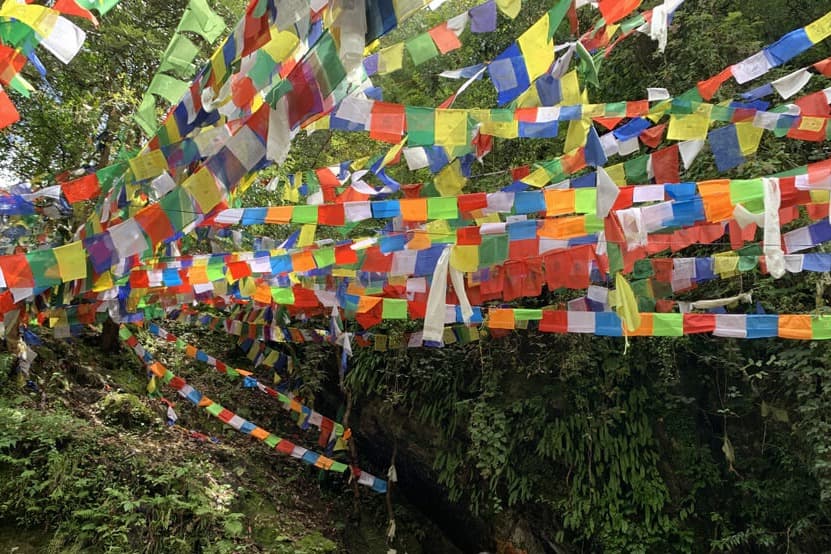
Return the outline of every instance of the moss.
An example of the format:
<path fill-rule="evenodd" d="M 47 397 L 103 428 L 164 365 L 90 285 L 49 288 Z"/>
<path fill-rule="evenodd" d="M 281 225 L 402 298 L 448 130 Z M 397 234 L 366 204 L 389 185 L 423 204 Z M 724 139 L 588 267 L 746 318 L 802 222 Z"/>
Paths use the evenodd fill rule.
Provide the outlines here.
<path fill-rule="evenodd" d="M 99 405 L 102 419 L 108 423 L 118 425 L 124 428 L 130 429 L 140 427 L 146 427 L 152 425 L 157 419 L 156 414 L 143 403 L 139 397 L 129 393 L 110 393 L 101 400 Z"/>
<path fill-rule="evenodd" d="M 298 551 L 310 554 L 322 554 L 335 551 L 337 548 L 337 544 L 320 534 L 321 533 L 317 531 L 304 537 L 300 540 L 296 542 L 294 546 L 300 550 Z"/>

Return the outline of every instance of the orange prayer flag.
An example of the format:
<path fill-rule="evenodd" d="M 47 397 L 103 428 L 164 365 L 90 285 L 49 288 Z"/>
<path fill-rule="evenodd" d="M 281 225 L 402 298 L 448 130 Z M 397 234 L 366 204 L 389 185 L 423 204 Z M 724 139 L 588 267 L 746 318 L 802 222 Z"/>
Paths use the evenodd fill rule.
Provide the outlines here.
<path fill-rule="evenodd" d="M 653 313 L 640 313 L 640 326 L 634 330 L 630 331 L 626 329 L 625 325 L 622 326 L 624 333 L 628 336 L 653 336 Z"/>
<path fill-rule="evenodd" d="M 733 217 L 734 207 L 730 198 L 729 187 L 729 180 L 713 180 L 699 183 L 698 187 L 703 201 L 707 221 L 712 222 L 717 222 L 729 220 Z"/>
<path fill-rule="evenodd" d="M 276 207 L 269 207 L 264 221 L 269 224 L 285 224 L 290 223 L 293 212 L 293 206 L 280 206 Z"/>
<path fill-rule="evenodd" d="M 400 208 L 403 221 L 411 221 L 422 222 L 427 220 L 427 198 L 415 198 L 413 199 L 403 199 L 399 201 Z"/>
<path fill-rule="evenodd" d="M 301 273 L 316 269 L 316 267 L 312 251 L 304 251 L 291 255 L 292 263 L 294 272 Z"/>
<path fill-rule="evenodd" d="M 813 338 L 811 315 L 779 315 L 778 336 L 782 338 L 809 340 Z"/>
<path fill-rule="evenodd" d="M 250 435 L 260 440 L 264 440 L 268 437 L 269 433 L 269 432 L 259 427 L 255 427 L 255 429 L 251 431 Z"/>
<path fill-rule="evenodd" d="M 583 236 L 586 234 L 585 221 L 585 216 L 576 216 L 557 218 L 549 218 L 544 220 L 543 225 L 538 232 L 540 237 L 556 239 L 565 239 Z"/>
<path fill-rule="evenodd" d="M 546 207 L 546 217 L 573 214 L 575 211 L 575 198 L 576 194 L 575 189 L 565 189 L 561 190 L 545 190 L 544 195 Z"/>
<path fill-rule="evenodd" d="M 407 249 L 412 250 L 423 250 L 431 247 L 432 243 L 429 235 L 426 230 L 414 230 L 412 238 L 407 244 Z"/>
<path fill-rule="evenodd" d="M 383 300 L 379 297 L 365 296 L 360 296 L 357 311 L 357 313 L 366 313 L 373 309 L 377 305 Z"/>
<path fill-rule="evenodd" d="M 515 329 L 516 325 L 515 326 L 514 309 L 491 309 L 488 314 L 488 327 L 494 329 Z"/>
<path fill-rule="evenodd" d="M 725 69 L 720 73 L 715 76 L 703 81 L 698 82 L 697 87 L 702 98 L 709 101 L 716 93 L 723 83 L 733 76 L 732 70 L 732 66 Z"/>

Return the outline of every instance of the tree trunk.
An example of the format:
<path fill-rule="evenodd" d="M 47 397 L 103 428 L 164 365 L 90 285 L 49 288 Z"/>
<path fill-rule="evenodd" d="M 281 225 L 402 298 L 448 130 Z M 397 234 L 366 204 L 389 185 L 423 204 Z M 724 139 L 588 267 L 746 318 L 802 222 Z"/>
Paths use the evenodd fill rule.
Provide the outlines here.
<path fill-rule="evenodd" d="M 101 348 L 104 353 L 114 353 L 119 351 L 119 325 L 116 323 L 108 316 L 106 321 L 104 322 L 101 335 Z"/>

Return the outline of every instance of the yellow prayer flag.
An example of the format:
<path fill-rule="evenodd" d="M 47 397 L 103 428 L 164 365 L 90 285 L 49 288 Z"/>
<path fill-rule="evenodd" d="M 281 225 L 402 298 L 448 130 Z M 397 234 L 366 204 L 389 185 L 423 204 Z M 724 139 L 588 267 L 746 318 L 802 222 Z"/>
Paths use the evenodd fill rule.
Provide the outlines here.
<path fill-rule="evenodd" d="M 402 42 L 380 50 L 379 54 L 378 69 L 378 73 L 379 75 L 393 72 L 399 70 L 403 67 L 403 57 L 405 44 Z"/>
<path fill-rule="evenodd" d="M 222 84 L 227 73 L 227 69 L 224 58 L 224 47 L 227 40 L 227 37 L 216 51 L 215 51 L 210 60 L 211 68 L 214 79 L 214 83 L 212 87 L 214 91 L 218 91 Z"/>
<path fill-rule="evenodd" d="M 581 96 L 577 72 L 576 70 L 572 70 L 562 77 L 560 83 L 562 100 L 561 98 L 561 104 L 566 105 L 574 105 L 581 104 Z"/>
<path fill-rule="evenodd" d="M 457 196 L 464 186 L 466 182 L 466 178 L 462 175 L 460 163 L 457 158 L 454 162 L 446 166 L 436 175 L 434 183 L 436 188 L 441 195 L 445 197 L 452 196 Z"/>
<path fill-rule="evenodd" d="M 582 119 L 570 121 L 565 143 L 564 148 L 565 152 L 570 152 L 586 144 L 587 135 L 589 130 L 590 124 L 589 120 Z"/>
<path fill-rule="evenodd" d="M 515 19 L 519 13 L 521 8 L 521 0 L 496 0 L 496 3 L 500 11 L 507 17 L 511 19 Z"/>
<path fill-rule="evenodd" d="M 550 181 L 550 177 L 548 173 L 545 169 L 541 167 L 535 170 L 528 175 L 522 178 L 521 181 L 524 183 L 529 184 L 535 187 L 540 188 L 546 185 Z"/>
<path fill-rule="evenodd" d="M 708 130 L 711 122 L 710 117 L 710 113 L 712 109 L 712 105 L 706 104 L 701 104 L 694 113 L 683 116 L 671 115 L 667 135 L 667 139 L 673 141 L 698 140 L 706 140 Z"/>
<path fill-rule="evenodd" d="M 314 243 L 317 224 L 306 224 L 301 227 L 301 229 L 296 246 L 299 248 L 302 248 L 310 245 Z"/>
<path fill-rule="evenodd" d="M 434 243 L 451 236 L 455 236 L 448 223 L 447 220 L 435 220 L 427 223 L 424 227 L 429 235 L 429 239 Z"/>
<path fill-rule="evenodd" d="M 281 31 L 277 31 L 276 28 L 271 28 L 271 40 L 262 47 L 262 50 L 271 57 L 273 61 L 279 63 L 285 61 L 293 52 L 299 43 L 299 40 L 296 34 L 288 30 Z"/>
<path fill-rule="evenodd" d="M 582 106 L 582 116 L 585 118 L 592 119 L 598 117 L 604 117 L 606 113 L 606 104 L 589 104 L 587 103 Z"/>
<path fill-rule="evenodd" d="M 452 247 L 450 262 L 451 266 L 460 271 L 470 273 L 477 272 L 479 263 L 479 245 L 457 245 Z"/>
<path fill-rule="evenodd" d="M 500 223 L 501 221 L 498 213 L 491 213 L 484 215 L 481 214 L 481 210 L 477 210 L 474 214 L 473 212 L 475 224 L 480 225 L 487 223 Z"/>
<path fill-rule="evenodd" d="M 203 213 L 207 213 L 222 201 L 223 196 L 219 189 L 215 179 L 208 169 L 204 168 L 186 179 L 182 186 L 194 199 Z"/>
<path fill-rule="evenodd" d="M 481 124 L 480 133 L 484 135 L 488 135 L 500 138 L 505 138 L 510 139 L 518 137 L 518 121 L 489 121 Z"/>
<path fill-rule="evenodd" d="M 815 44 L 820 42 L 831 35 L 831 12 L 829 12 L 821 18 L 813 22 L 805 27 L 806 34 L 811 42 Z"/>
<path fill-rule="evenodd" d="M 87 266 L 83 245 L 81 241 L 76 241 L 66 245 L 55 248 L 53 252 L 57 261 L 59 274 L 63 282 L 67 282 L 85 278 L 87 274 L 86 270 Z"/>
<path fill-rule="evenodd" d="M 129 164 L 134 176 L 135 180 L 140 181 L 154 178 L 160 175 L 168 169 L 168 164 L 161 150 L 154 150 L 138 156 L 129 160 Z"/>
<path fill-rule="evenodd" d="M 616 273 L 615 283 L 617 300 L 617 312 L 623 321 L 626 331 L 633 331 L 639 328 L 641 324 L 641 319 L 636 298 L 630 285 L 621 272 Z"/>
<path fill-rule="evenodd" d="M 721 276 L 721 278 L 728 278 L 739 274 L 738 269 L 739 257 L 737 253 L 733 252 L 725 252 L 721 253 L 718 253 L 713 256 L 713 271 Z"/>
<path fill-rule="evenodd" d="M 469 140 L 468 133 L 468 119 L 466 110 L 448 109 L 436 109 L 434 113 L 435 144 L 448 147 L 464 145 L 468 144 Z"/>
<path fill-rule="evenodd" d="M 239 280 L 239 286 L 240 294 L 244 297 L 252 297 L 256 294 L 257 290 L 256 282 L 253 278 L 249 277 L 245 277 Z"/>
<path fill-rule="evenodd" d="M 9 18 L 13 18 L 23 23 L 37 32 L 43 38 L 48 38 L 51 34 L 60 14 L 56 11 L 46 7 L 37 5 L 19 3 L 15 0 L 7 0 L 0 8 L 0 17 Z"/>
<path fill-rule="evenodd" d="M 742 155 L 747 156 L 755 153 L 758 149 L 763 130 L 761 127 L 755 127 L 752 123 L 746 122 L 742 122 L 735 125 L 738 141 Z"/>
<path fill-rule="evenodd" d="M 517 40 L 517 42 L 523 55 L 524 60 L 531 82 L 548 71 L 555 58 L 553 42 L 549 39 L 549 14 L 547 13 L 522 34 Z"/>
<path fill-rule="evenodd" d="M 809 190 L 811 202 L 817 204 L 825 204 L 829 202 L 829 196 L 831 196 L 831 191 L 825 190 Z"/>
<path fill-rule="evenodd" d="M 802 116 L 800 120 L 799 126 L 799 130 L 807 131 L 812 132 L 817 132 L 823 129 L 823 125 L 825 125 L 827 118 L 823 117 L 809 116 Z"/>
<path fill-rule="evenodd" d="M 538 107 L 542 104 L 536 87 L 532 86 L 520 95 L 516 100 L 516 108 Z"/>
<path fill-rule="evenodd" d="M 110 271 L 107 271 L 102 274 L 98 278 L 93 285 L 93 292 L 99 292 L 106 291 L 112 289 L 114 285 Z"/>
<path fill-rule="evenodd" d="M 626 186 L 625 168 L 623 163 L 619 163 L 605 168 L 606 172 L 616 185 L 621 186 Z"/>

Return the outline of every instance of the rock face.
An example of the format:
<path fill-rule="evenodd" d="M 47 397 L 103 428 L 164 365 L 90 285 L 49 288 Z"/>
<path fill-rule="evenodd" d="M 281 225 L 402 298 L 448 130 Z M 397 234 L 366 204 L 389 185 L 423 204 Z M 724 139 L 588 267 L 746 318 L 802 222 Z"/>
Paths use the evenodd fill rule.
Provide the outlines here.
<path fill-rule="evenodd" d="M 464 505 L 450 502 L 446 491 L 438 482 L 436 473 L 432 470 L 432 461 L 437 453 L 433 446 L 435 439 L 430 429 L 416 424 L 405 414 L 394 414 L 380 413 L 380 403 L 371 403 L 360 407 L 354 426 L 361 456 L 370 459 L 375 467 L 389 467 L 395 441 L 390 423 L 391 418 L 397 418 L 395 425 L 400 431 L 396 461 L 398 480 L 396 490 L 436 525 L 452 544 L 436 544 L 431 546 L 429 551 L 439 554 L 447 553 L 493 551 L 492 529 L 484 520 L 472 516 Z"/>

